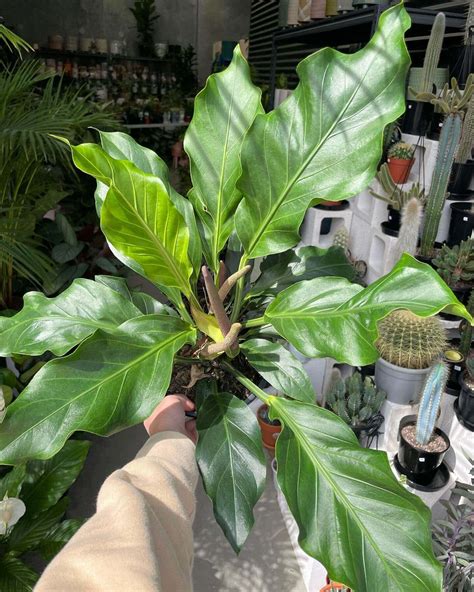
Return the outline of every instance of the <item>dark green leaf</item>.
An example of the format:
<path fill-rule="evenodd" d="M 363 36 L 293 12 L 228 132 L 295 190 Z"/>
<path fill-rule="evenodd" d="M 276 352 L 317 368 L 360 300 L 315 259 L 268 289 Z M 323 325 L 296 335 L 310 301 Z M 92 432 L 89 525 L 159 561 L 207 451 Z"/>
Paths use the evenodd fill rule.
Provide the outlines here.
<path fill-rule="evenodd" d="M 66 243 L 61 243 L 55 246 L 52 250 L 52 256 L 53 260 L 61 264 L 66 263 L 76 258 L 80 254 L 84 247 L 84 243 L 77 241 L 75 245 L 70 245 Z"/>
<path fill-rule="evenodd" d="M 42 512 L 38 515 L 34 517 L 30 516 L 27 512 L 13 528 L 7 543 L 8 549 L 17 553 L 22 553 L 36 549 L 50 530 L 57 524 L 64 514 L 68 506 L 69 502 L 68 498 L 63 498 L 54 506 Z"/>
<path fill-rule="evenodd" d="M 118 273 L 118 272 L 117 268 L 111 260 L 106 258 L 107 257 L 100 257 L 95 260 L 95 265 L 104 271 L 114 274 Z"/>
<path fill-rule="evenodd" d="M 258 115 L 244 140 L 241 155 L 243 171 L 237 186 L 244 196 L 237 209 L 235 219 L 236 229 L 248 259 L 284 251 L 296 245 L 299 239 L 298 230 L 309 205 L 318 200 L 339 201 L 361 192 L 374 177 L 381 156 L 383 132 L 386 125 L 399 117 L 405 110 L 405 80 L 410 61 L 404 40 L 404 32 L 410 27 L 410 19 L 400 3 L 382 14 L 375 34 L 364 48 L 354 54 L 343 54 L 333 49 L 325 48 L 308 57 L 298 65 L 299 84 L 291 96 L 276 109 L 265 115 Z"/>
<path fill-rule="evenodd" d="M 408 492 L 396 479 L 389 464 L 386 453 L 361 448 L 352 430 L 339 418 L 331 412 L 320 407 L 270 396 L 269 402 L 271 418 L 278 418 L 284 426 L 276 445 L 279 484 L 299 528 L 299 543 L 302 549 L 324 565 L 331 579 L 344 583 L 358 592 L 399 592 L 406 590 L 412 592 L 429 592 L 442 591 L 442 568 L 433 555 L 430 528 L 430 511 L 418 497 Z"/>
<path fill-rule="evenodd" d="M 212 501 L 215 517 L 235 551 L 239 552 L 247 537 L 254 523 L 253 508 L 263 492 L 266 474 L 265 459 L 262 446 L 260 432 L 256 418 L 245 403 L 228 393 L 219 392 L 209 384 L 208 393 L 202 397 L 202 388 L 197 403 L 198 410 L 197 425 L 199 436 L 196 452 L 197 459 L 206 491 Z"/>
<path fill-rule="evenodd" d="M 119 277 L 111 275 L 96 275 L 94 279 L 98 282 L 106 286 L 120 294 L 124 299 L 131 301 L 131 293 L 126 279 L 122 277 Z"/>
<path fill-rule="evenodd" d="M 131 296 L 133 304 L 144 314 L 166 314 L 177 315 L 174 309 L 160 302 L 148 294 L 141 292 L 132 292 Z"/>
<path fill-rule="evenodd" d="M 75 246 L 77 243 L 77 239 L 76 234 L 73 228 L 70 224 L 65 216 L 59 212 L 56 212 L 55 217 L 55 221 L 66 243 L 71 246 Z"/>
<path fill-rule="evenodd" d="M 272 386 L 280 393 L 304 402 L 315 403 L 315 394 L 310 379 L 300 361 L 295 358 L 291 353 L 280 344 L 262 339 L 250 339 L 240 344 L 240 348 L 253 368 Z"/>
<path fill-rule="evenodd" d="M 55 456 L 46 461 L 31 461 L 28 465 L 28 474 L 22 489 L 21 497 L 27 508 L 27 513 L 30 518 L 56 504 L 77 478 L 84 464 L 91 443 L 83 440 L 69 440 Z"/>
<path fill-rule="evenodd" d="M 29 292 L 24 297 L 24 308 L 14 316 L 3 320 L 0 326 L 0 355 L 5 357 L 14 354 L 40 355 L 49 350 L 56 355 L 62 355 L 99 329 L 106 331 L 114 331 L 119 325 L 132 318 L 141 316 L 141 312 L 130 301 L 123 298 L 115 291 L 107 287 L 102 283 L 84 279 L 77 279 L 74 283 L 57 297 L 49 299 L 39 292 Z"/>
<path fill-rule="evenodd" d="M 47 275 L 43 283 L 43 289 L 46 295 L 51 296 L 53 295 L 75 279 L 83 276 L 83 274 L 88 270 L 88 263 L 80 263 L 76 265 L 64 265 L 59 268 L 59 270 L 53 269 L 52 272 Z"/>
<path fill-rule="evenodd" d="M 406 253 L 391 272 L 365 289 L 342 278 L 319 278 L 299 283 L 281 292 L 267 308 L 264 317 L 278 332 L 303 354 L 309 357 L 329 357 L 355 366 L 373 363 L 379 356 L 374 344 L 377 338 L 377 322 L 395 309 L 407 309 L 420 316 L 431 316 L 444 309 L 451 313 L 472 321 L 468 312 L 432 267 L 419 262 Z"/>
<path fill-rule="evenodd" d="M 246 296 L 248 298 L 266 294 L 276 295 L 286 288 L 300 281 L 313 279 L 319 277 L 334 276 L 346 278 L 352 282 L 356 276 L 355 269 L 348 259 L 341 247 L 331 247 L 327 249 L 311 246 L 305 246 L 279 254 L 267 256 L 261 264 L 261 274 Z"/>
<path fill-rule="evenodd" d="M 31 592 L 40 576 L 13 554 L 9 553 L 0 558 L 0 588 L 1 592 Z"/>
<path fill-rule="evenodd" d="M 52 528 L 45 536 L 38 549 L 42 556 L 47 561 L 51 561 L 83 524 L 83 520 L 73 519 L 67 519 L 69 520 L 64 520 Z"/>
<path fill-rule="evenodd" d="M 219 254 L 224 247 L 233 229 L 233 217 L 237 206 L 241 198 L 241 193 L 236 187 L 236 182 L 241 173 L 240 152 L 243 140 L 256 115 L 263 112 L 260 100 L 261 90 L 252 84 L 249 67 L 237 43 L 231 64 L 222 72 L 209 76 L 205 87 L 196 97 L 194 107 L 194 115 L 185 136 L 184 146 L 190 160 L 190 170 L 193 183 L 193 190 L 190 194 L 190 198 L 201 220 L 211 244 L 207 245 L 212 259 L 208 263 L 216 273 L 219 268 Z"/>
<path fill-rule="evenodd" d="M 26 473 L 26 465 L 22 464 L 15 467 L 4 476 L 0 480 L 0 502 L 5 496 L 10 497 L 17 497 L 19 496 Z"/>
<path fill-rule="evenodd" d="M 186 343 L 193 343 L 196 331 L 177 317 L 166 315 L 148 315 L 127 321 L 112 335 L 99 330 L 67 357 L 50 361 L 38 372 L 28 386 L 9 407 L 0 434 L 0 464 L 14 464 L 35 458 L 46 459 L 58 452 L 70 435 L 77 430 L 86 431 L 101 435 L 108 435 L 144 420 L 152 411 L 166 392 L 170 381 L 174 354 Z"/>

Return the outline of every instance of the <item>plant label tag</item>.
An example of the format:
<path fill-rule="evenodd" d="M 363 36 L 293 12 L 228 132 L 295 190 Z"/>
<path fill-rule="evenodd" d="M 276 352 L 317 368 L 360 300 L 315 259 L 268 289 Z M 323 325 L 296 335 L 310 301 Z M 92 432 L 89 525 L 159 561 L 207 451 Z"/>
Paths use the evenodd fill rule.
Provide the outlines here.
<path fill-rule="evenodd" d="M 421 457 L 417 460 L 419 460 L 419 462 L 425 462 L 426 458 L 425 460 L 425 457 Z"/>
<path fill-rule="evenodd" d="M 468 221 L 468 217 L 463 217 L 463 221 L 467 222 Z"/>

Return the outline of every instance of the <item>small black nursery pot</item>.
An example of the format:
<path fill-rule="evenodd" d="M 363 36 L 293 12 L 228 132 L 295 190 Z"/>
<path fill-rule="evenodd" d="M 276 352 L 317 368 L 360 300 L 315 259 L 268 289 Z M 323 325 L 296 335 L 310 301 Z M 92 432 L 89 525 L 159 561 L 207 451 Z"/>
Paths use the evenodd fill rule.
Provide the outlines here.
<path fill-rule="evenodd" d="M 474 173 L 474 160 L 469 160 L 465 163 L 454 163 L 452 169 L 450 183 L 447 190 L 449 191 L 451 200 L 459 200 L 468 199 L 472 194 L 469 189 Z"/>
<path fill-rule="evenodd" d="M 430 442 L 427 446 L 423 447 L 417 444 L 413 436 L 414 431 L 416 428 L 416 418 L 413 416 L 407 416 L 401 420 L 399 430 L 399 442 L 398 461 L 404 474 L 414 483 L 421 485 L 428 486 L 433 480 L 437 472 L 443 461 L 444 456 L 450 447 L 450 441 L 446 434 L 437 427 L 434 431 L 434 442 Z"/>
<path fill-rule="evenodd" d="M 434 111 L 434 105 L 427 102 L 409 100 L 406 104 L 406 109 L 405 116 L 403 121 L 402 130 L 404 133 L 421 136 L 425 135 L 427 132 L 432 120 Z"/>
<path fill-rule="evenodd" d="M 473 204 L 464 202 L 455 202 L 450 204 L 451 216 L 447 244 L 451 247 L 465 240 L 471 236 L 474 225 L 474 213 Z"/>
<path fill-rule="evenodd" d="M 469 379 L 464 375 L 460 375 L 460 379 L 461 391 L 457 400 L 454 405 L 455 412 L 458 419 L 462 426 L 469 430 L 474 432 L 474 389 L 468 382 Z"/>

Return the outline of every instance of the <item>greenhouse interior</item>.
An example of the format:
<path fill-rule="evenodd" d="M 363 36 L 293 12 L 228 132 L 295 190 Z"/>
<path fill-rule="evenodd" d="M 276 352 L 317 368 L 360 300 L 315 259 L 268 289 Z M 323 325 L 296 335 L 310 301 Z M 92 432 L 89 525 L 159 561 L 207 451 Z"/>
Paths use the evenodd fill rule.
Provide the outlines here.
<path fill-rule="evenodd" d="M 0 0 L 0 592 L 474 592 L 474 10 L 472 0 Z"/>

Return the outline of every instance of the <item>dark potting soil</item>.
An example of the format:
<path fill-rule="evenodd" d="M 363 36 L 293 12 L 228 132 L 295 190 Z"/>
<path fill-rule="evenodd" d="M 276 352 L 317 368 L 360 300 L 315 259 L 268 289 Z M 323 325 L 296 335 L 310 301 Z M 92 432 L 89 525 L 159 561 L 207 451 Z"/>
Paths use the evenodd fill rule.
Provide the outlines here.
<path fill-rule="evenodd" d="M 432 437 L 428 444 L 424 445 L 419 444 L 416 439 L 416 425 L 407 425 L 402 429 L 401 433 L 406 441 L 412 446 L 418 450 L 425 452 L 436 453 L 440 453 L 446 450 L 448 446 L 445 439 L 440 435 L 435 433 Z"/>

